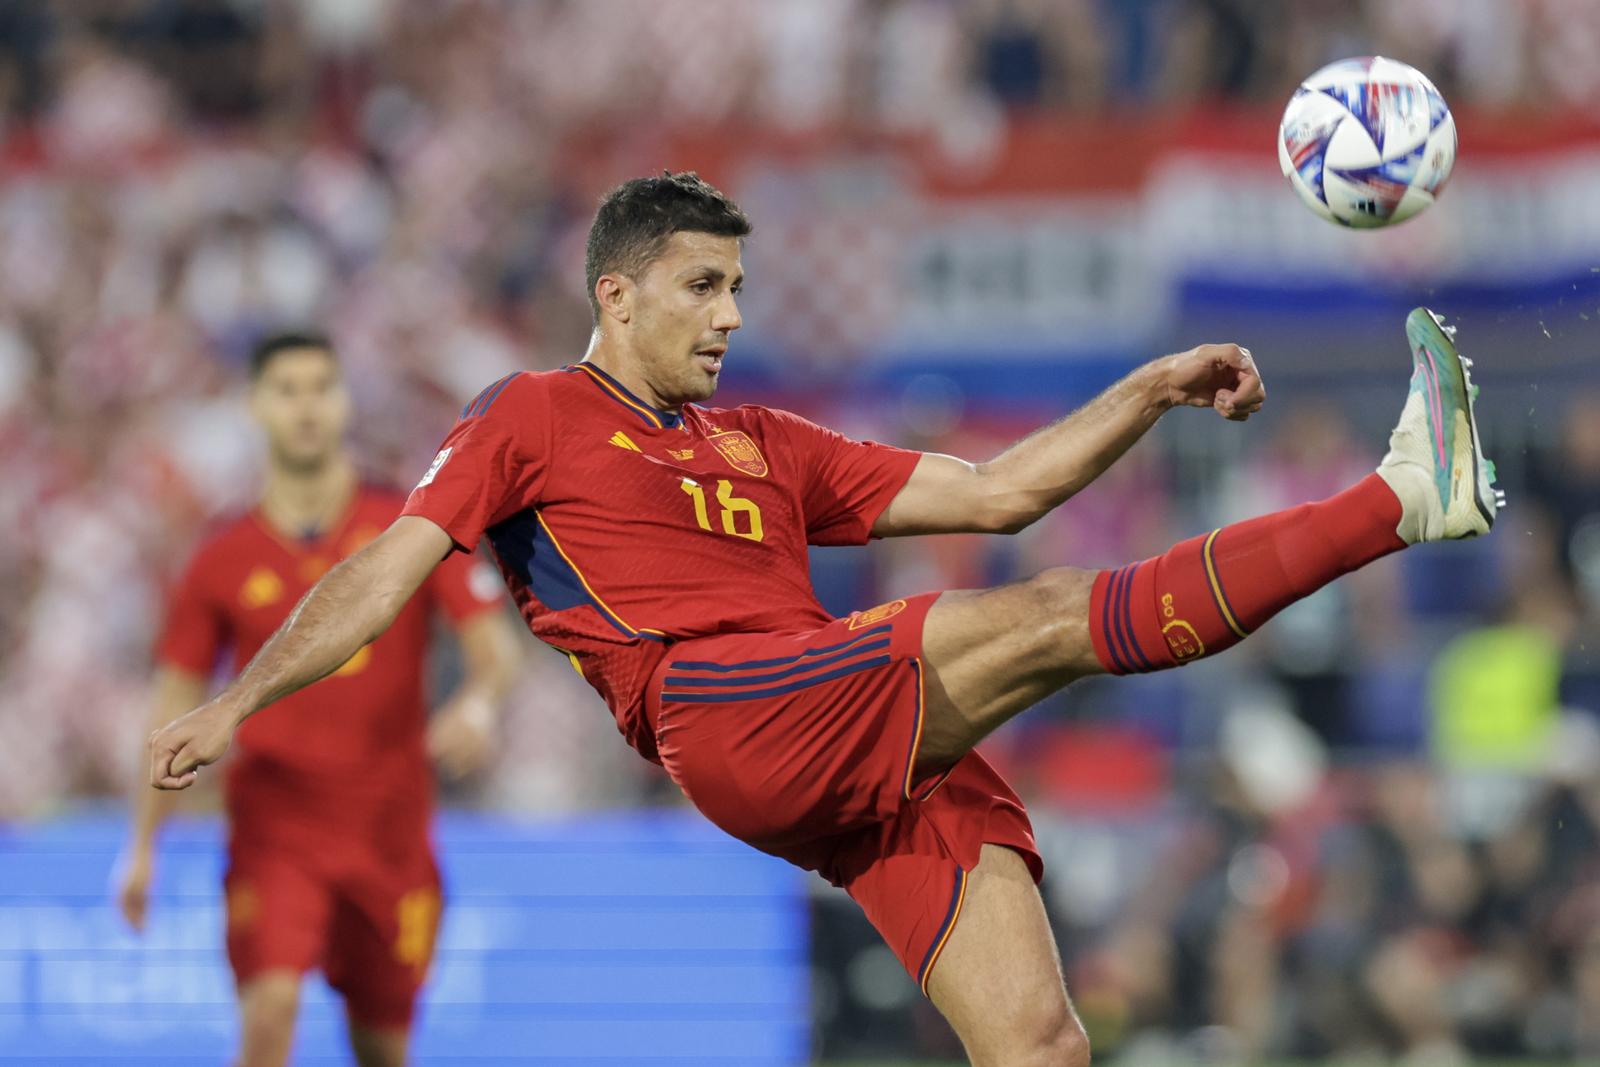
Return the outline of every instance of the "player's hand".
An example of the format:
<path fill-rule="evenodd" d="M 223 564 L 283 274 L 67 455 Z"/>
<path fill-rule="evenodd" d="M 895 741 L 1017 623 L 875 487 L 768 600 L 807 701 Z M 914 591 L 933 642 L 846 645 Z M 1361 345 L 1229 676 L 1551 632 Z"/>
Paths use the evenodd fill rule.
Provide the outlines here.
<path fill-rule="evenodd" d="M 428 752 L 445 776 L 451 779 L 459 779 L 481 768 L 488 762 L 495 741 L 495 712 L 489 702 L 473 694 L 465 694 L 453 700 L 433 716 L 428 726 L 427 739 Z"/>
<path fill-rule="evenodd" d="M 1168 400 L 1174 406 L 1212 407 L 1221 415 L 1233 421 L 1243 421 L 1260 409 L 1265 399 L 1264 385 L 1249 351 L 1234 344 L 1205 344 L 1185 352 L 1167 357 L 1162 361 Z"/>
<path fill-rule="evenodd" d="M 117 906 L 128 924 L 135 932 L 143 932 L 148 908 L 148 892 L 153 870 L 152 850 L 148 842 L 134 842 L 118 861 L 115 878 Z"/>
<path fill-rule="evenodd" d="M 187 788 L 197 779 L 199 767 L 214 763 L 225 753 L 237 725 L 237 720 L 231 707 L 223 703 L 219 697 L 185 714 L 151 735 L 149 743 L 151 785 L 158 789 L 174 790 Z"/>

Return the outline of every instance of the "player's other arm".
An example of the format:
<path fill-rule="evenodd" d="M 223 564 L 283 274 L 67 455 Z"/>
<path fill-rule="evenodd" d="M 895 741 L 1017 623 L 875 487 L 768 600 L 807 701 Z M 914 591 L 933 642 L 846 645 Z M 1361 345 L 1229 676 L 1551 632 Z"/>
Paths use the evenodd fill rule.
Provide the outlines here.
<path fill-rule="evenodd" d="M 419 586 L 452 547 L 451 537 L 431 520 L 403 515 L 373 542 L 329 571 L 294 609 L 290 616 L 232 683 L 213 699 L 152 734 L 149 744 L 151 784 L 160 789 L 183 789 L 194 782 L 198 767 L 215 762 L 223 753 L 240 722 L 269 704 L 333 672 L 359 650 L 384 632 Z"/>
<path fill-rule="evenodd" d="M 132 823 L 129 843 L 118 864 L 116 879 L 117 904 L 125 919 L 134 930 L 143 931 L 147 910 L 149 884 L 153 876 L 155 844 L 161 827 L 176 807 L 177 796 L 152 790 L 140 782 L 134 790 L 131 805 Z M 159 731 L 202 700 L 205 692 L 205 679 L 199 674 L 173 667 L 162 667 L 156 673 L 151 701 L 150 726 L 152 732 Z"/>
<path fill-rule="evenodd" d="M 1121 379 L 1079 410 L 1027 436 L 988 462 L 974 463 L 935 453 L 924 454 L 908 481 L 875 522 L 872 533 L 880 537 L 949 532 L 1017 533 L 1091 483 L 1153 426 L 1163 413 L 1175 406 L 1211 407 L 1230 420 L 1243 421 L 1260 408 L 1266 392 L 1248 351 L 1232 344 L 1210 344 L 1150 362 Z"/>
<path fill-rule="evenodd" d="M 429 723 L 428 750 L 446 776 L 460 777 L 479 767 L 489 756 L 500 711 L 514 681 L 520 658 L 516 633 L 502 610 L 489 610 L 467 619 L 456 631 L 465 667 L 463 681 Z"/>

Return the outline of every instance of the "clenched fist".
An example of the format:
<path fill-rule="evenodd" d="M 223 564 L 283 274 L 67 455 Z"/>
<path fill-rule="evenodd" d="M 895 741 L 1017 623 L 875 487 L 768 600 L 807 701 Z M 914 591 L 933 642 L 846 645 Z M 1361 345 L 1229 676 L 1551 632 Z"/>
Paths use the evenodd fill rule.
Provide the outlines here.
<path fill-rule="evenodd" d="M 1204 344 L 1185 352 L 1166 357 L 1160 361 L 1170 402 L 1174 406 L 1211 407 L 1230 420 L 1243 421 L 1260 409 L 1265 399 L 1264 385 L 1249 350 L 1233 344 Z"/>

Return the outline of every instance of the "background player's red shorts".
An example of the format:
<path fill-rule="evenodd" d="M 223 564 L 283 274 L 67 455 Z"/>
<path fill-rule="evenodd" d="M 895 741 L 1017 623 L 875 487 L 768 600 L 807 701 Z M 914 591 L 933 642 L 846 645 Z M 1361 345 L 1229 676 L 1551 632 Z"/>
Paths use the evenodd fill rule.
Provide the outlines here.
<path fill-rule="evenodd" d="M 914 781 L 912 771 L 923 721 L 922 629 L 926 613 L 938 594 L 921 594 L 803 632 L 721 635 L 675 643 L 650 678 L 646 702 L 665 769 L 701 811 L 729 834 L 844 886 L 922 988 L 959 913 L 968 873 L 977 864 L 983 843 L 1007 845 L 1022 854 L 1037 880 L 1043 870 L 1025 811 L 1016 794 L 980 756 L 971 753 L 946 773 Z"/>
<path fill-rule="evenodd" d="M 396 812 L 386 833 L 376 836 L 337 832 L 342 817 L 324 803 L 319 815 L 292 783 L 261 768 L 239 767 L 231 770 L 227 793 L 230 819 L 229 866 L 225 877 L 228 957 L 239 983 L 269 969 L 322 970 L 331 986 L 343 996 L 356 1023 L 373 1028 L 408 1027 L 416 999 L 429 965 L 441 910 L 441 885 L 424 818 Z"/>

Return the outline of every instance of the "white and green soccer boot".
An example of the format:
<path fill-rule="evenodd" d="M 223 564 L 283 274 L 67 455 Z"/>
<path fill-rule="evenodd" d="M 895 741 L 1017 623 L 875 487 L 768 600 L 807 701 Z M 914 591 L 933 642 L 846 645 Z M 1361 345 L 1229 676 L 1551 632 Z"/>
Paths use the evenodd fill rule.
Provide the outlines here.
<path fill-rule="evenodd" d="M 1376 471 L 1402 501 L 1402 518 L 1396 532 L 1407 543 L 1475 537 L 1490 530 L 1505 495 L 1494 488 L 1495 466 L 1482 455 L 1472 404 L 1479 389 L 1469 381 L 1470 361 L 1459 354 L 1454 343 L 1455 329 L 1430 310 L 1418 307 L 1407 316 L 1406 329 L 1414 366 L 1409 394 L 1386 455 Z"/>

